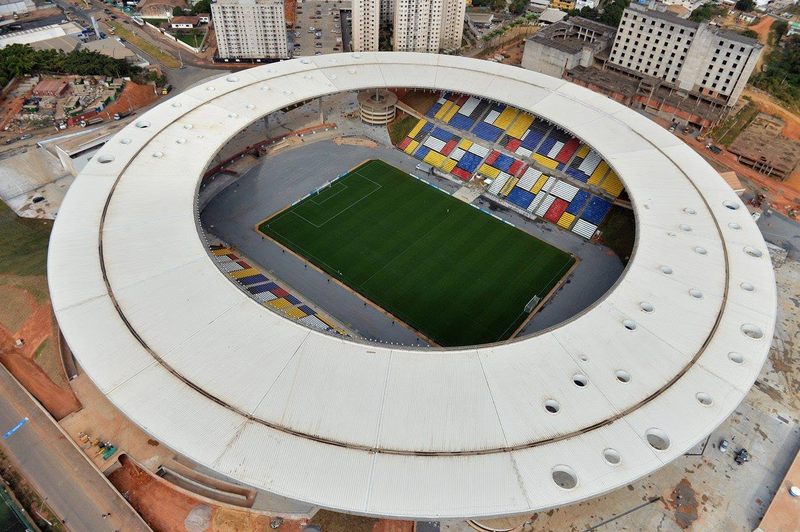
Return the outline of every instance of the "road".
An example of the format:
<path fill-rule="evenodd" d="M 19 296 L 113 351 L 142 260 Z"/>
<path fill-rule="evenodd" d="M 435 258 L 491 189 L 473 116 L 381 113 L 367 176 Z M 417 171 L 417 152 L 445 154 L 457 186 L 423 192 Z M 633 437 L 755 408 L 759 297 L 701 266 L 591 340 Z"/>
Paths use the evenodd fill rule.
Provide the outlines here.
<path fill-rule="evenodd" d="M 0 447 L 10 458 L 18 470 L 44 499 L 53 511 L 64 521 L 67 528 L 74 531 L 146 531 L 150 529 L 122 497 L 85 458 L 82 454 L 63 434 L 54 423 L 10 375 L 4 367 L 0 366 L 0 434 L 4 434 L 26 417 L 30 420 L 5 440 L 0 437 Z M 112 514 L 106 518 L 101 517 L 108 513 Z"/>

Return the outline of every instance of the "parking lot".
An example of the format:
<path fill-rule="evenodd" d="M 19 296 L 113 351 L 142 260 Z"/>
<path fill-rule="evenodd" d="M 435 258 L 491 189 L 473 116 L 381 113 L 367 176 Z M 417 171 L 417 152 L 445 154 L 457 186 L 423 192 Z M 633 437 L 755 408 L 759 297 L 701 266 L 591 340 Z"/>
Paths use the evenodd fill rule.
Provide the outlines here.
<path fill-rule="evenodd" d="M 337 1 L 301 1 L 297 3 L 296 25 L 294 31 L 294 57 L 315 55 L 342 51 L 342 36 L 340 22 L 340 9 L 349 9 L 349 2 Z"/>

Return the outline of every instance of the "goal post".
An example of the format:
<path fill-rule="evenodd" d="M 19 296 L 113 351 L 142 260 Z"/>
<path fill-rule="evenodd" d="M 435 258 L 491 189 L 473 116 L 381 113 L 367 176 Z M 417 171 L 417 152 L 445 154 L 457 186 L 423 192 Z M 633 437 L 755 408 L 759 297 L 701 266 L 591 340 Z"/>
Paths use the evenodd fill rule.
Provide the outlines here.
<path fill-rule="evenodd" d="M 541 300 L 541 299 L 538 295 L 534 295 L 528 302 L 525 306 L 524 309 L 526 313 L 530 313 L 538 304 Z"/>

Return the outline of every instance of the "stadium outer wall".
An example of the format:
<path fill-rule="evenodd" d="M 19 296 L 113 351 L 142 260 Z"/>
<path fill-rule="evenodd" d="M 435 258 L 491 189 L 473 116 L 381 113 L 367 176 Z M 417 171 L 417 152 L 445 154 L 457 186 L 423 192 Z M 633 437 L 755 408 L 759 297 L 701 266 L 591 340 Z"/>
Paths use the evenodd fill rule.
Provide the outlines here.
<path fill-rule="evenodd" d="M 774 278 L 764 242 L 740 200 L 702 158 L 657 125 L 610 100 L 566 82 L 500 64 L 431 54 L 376 53 L 321 56 L 265 66 L 217 79 L 190 90 L 146 113 L 104 146 L 71 187 L 52 234 L 48 266 L 52 303 L 66 339 L 87 374 L 116 407 L 151 435 L 190 459 L 237 481 L 293 499 L 347 512 L 388 517 L 437 518 L 480 517 L 520 514 L 576 502 L 628 484 L 681 455 L 728 417 L 748 391 L 768 352 L 775 319 Z M 412 349 L 373 347 L 312 332 L 271 313 L 242 294 L 215 267 L 197 230 L 196 187 L 213 154 L 240 130 L 271 111 L 324 94 L 376 87 L 416 87 L 488 96 L 558 123 L 600 152 L 625 183 L 637 217 L 637 243 L 628 267 L 614 288 L 581 315 L 530 338 L 488 346 L 419 352 Z M 577 377 L 585 377 L 590 386 L 576 387 Z"/>

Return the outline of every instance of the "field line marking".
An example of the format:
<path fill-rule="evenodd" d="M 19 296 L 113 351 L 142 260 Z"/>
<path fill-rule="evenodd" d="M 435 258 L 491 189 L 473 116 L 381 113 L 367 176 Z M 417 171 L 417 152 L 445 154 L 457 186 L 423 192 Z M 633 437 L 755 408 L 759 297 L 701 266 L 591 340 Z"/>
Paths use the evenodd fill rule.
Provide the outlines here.
<path fill-rule="evenodd" d="M 378 187 L 366 194 L 349 205 L 320 224 L 316 224 L 307 219 L 293 210 L 290 212 L 307 223 L 318 229 L 321 228 L 334 219 L 371 195 L 383 188 L 380 184 L 356 172 L 351 175 L 357 175 L 363 179 L 369 181 Z"/>
<path fill-rule="evenodd" d="M 309 200 L 316 205 L 322 205 L 329 200 L 335 197 L 344 191 L 349 188 L 346 184 L 338 182 L 333 183 L 328 186 L 318 190 L 311 194 L 309 194 Z M 315 199 L 320 196 L 321 196 L 324 189 L 327 188 L 330 190 L 335 186 L 333 185 L 340 185 L 336 191 L 331 194 L 326 196 L 325 199 L 319 202 Z"/>

